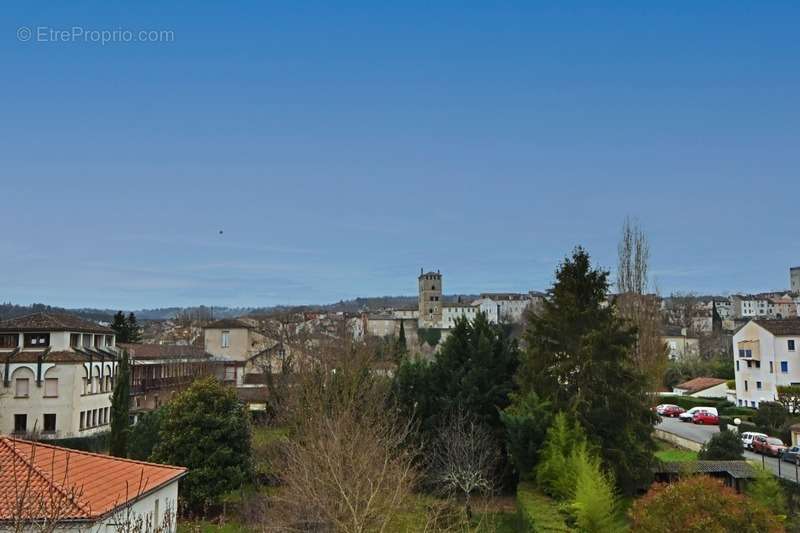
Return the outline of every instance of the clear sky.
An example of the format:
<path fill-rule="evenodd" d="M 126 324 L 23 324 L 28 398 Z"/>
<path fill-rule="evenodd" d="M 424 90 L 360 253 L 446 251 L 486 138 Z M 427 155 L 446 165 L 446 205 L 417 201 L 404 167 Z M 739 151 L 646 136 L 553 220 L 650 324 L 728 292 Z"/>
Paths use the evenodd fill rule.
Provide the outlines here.
<path fill-rule="evenodd" d="M 0 25 L 0 179 L 2 184 L 0 301 L 126 308 L 203 304 L 246 306 L 330 302 L 358 296 L 415 293 L 418 269 L 442 269 L 446 293 L 548 288 L 558 260 L 579 243 L 603 266 L 613 269 L 620 227 L 626 215 L 637 216 L 652 241 L 652 269 L 660 291 L 735 292 L 786 288 L 789 265 L 800 265 L 800 46 L 799 2 L 607 2 L 471 2 L 203 2 L 108 1 L 4 2 Z M 171 33 L 144 43 L 120 34 L 144 30 Z M 118 32 L 114 42 L 98 43 L 101 31 Z"/>

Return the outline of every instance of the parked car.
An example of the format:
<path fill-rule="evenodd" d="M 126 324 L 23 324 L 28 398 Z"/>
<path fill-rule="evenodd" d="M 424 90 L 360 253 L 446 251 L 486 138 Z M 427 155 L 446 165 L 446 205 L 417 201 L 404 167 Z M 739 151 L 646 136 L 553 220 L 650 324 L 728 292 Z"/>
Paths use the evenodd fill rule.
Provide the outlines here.
<path fill-rule="evenodd" d="M 707 411 L 700 411 L 695 413 L 692 419 L 693 424 L 708 425 L 719 425 L 719 419 L 718 415 Z"/>
<path fill-rule="evenodd" d="M 707 412 L 712 414 L 718 416 L 717 408 L 711 407 L 694 407 L 678 415 L 679 419 L 684 422 L 692 422 L 695 414 L 699 412 Z"/>
<path fill-rule="evenodd" d="M 775 457 L 779 457 L 787 448 L 780 439 L 773 437 L 756 436 L 753 440 L 752 448 L 754 452 Z"/>
<path fill-rule="evenodd" d="M 742 443 L 745 449 L 752 450 L 753 448 L 753 441 L 755 437 L 762 437 L 766 438 L 767 436 L 766 434 L 755 432 L 743 432 L 741 436 Z"/>
<path fill-rule="evenodd" d="M 781 460 L 793 463 L 800 466 L 800 446 L 794 446 L 784 451 L 781 456 Z"/>
<path fill-rule="evenodd" d="M 661 404 L 656 407 L 656 413 L 661 416 L 668 417 L 677 417 L 686 410 L 679 406 L 672 404 Z"/>

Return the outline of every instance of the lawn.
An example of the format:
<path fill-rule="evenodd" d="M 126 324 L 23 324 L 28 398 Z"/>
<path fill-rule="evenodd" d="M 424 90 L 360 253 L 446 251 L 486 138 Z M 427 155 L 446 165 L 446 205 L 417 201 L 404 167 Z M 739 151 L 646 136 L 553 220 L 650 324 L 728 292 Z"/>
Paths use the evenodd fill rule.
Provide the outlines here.
<path fill-rule="evenodd" d="M 179 521 L 177 529 L 177 533 L 244 533 L 250 530 L 242 525 L 231 522 L 226 523 L 221 525 L 205 521 Z"/>
<path fill-rule="evenodd" d="M 656 458 L 664 462 L 678 462 L 693 461 L 697 460 L 697 452 L 677 447 L 664 441 L 657 441 L 658 450 L 655 454 Z"/>

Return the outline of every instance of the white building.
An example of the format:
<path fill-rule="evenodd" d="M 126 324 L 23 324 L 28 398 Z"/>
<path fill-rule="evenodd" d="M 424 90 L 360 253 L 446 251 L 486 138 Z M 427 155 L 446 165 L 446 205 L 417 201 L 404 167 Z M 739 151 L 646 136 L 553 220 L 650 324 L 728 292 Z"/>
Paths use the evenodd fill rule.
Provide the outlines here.
<path fill-rule="evenodd" d="M 727 384 L 727 380 L 718 378 L 704 377 L 699 377 L 677 385 L 673 389 L 673 394 L 701 398 L 726 398 L 728 390 Z"/>
<path fill-rule="evenodd" d="M 526 309 L 535 302 L 538 293 L 482 293 L 479 298 L 473 304 L 479 306 L 481 312 L 485 313 L 490 323 L 498 324 L 520 322 Z"/>
<path fill-rule="evenodd" d="M 733 336 L 733 348 L 735 367 L 737 403 L 741 406 L 756 407 L 763 401 L 774 401 L 778 398 L 777 387 L 785 385 L 800 385 L 800 317 L 789 319 L 751 320 Z"/>
<path fill-rule="evenodd" d="M 463 317 L 470 321 L 474 320 L 480 311 L 480 306 L 470 303 L 444 303 L 442 306 L 442 322 L 441 327 L 445 329 L 452 329 L 455 325 L 458 319 Z"/>
<path fill-rule="evenodd" d="M 46 520 L 47 530 L 54 533 L 71 532 L 101 533 L 123 531 L 176 531 L 179 480 L 186 474 L 186 468 L 140 462 L 84 452 L 6 437 L 0 438 L 0 529 L 30 533 L 43 531 L 42 524 Z"/>
<path fill-rule="evenodd" d="M 109 430 L 110 420 L 110 399 L 117 368 L 117 351 L 114 331 L 108 328 L 72 315 L 53 313 L 38 313 L 0 322 L 0 375 L 3 379 L 0 394 L 0 433 L 24 436 L 35 432 L 42 438 L 82 437 Z"/>

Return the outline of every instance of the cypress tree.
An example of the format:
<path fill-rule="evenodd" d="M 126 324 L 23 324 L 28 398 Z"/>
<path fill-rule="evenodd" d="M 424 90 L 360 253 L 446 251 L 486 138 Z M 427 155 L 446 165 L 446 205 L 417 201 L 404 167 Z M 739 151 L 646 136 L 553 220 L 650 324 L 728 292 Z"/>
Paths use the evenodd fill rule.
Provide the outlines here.
<path fill-rule="evenodd" d="M 110 441 L 110 454 L 119 457 L 127 457 L 128 439 L 130 429 L 129 424 L 130 390 L 130 368 L 129 357 L 127 351 L 123 351 L 122 356 L 118 364 L 115 384 L 111 400 L 111 417 L 110 424 L 111 428 Z"/>
<path fill-rule="evenodd" d="M 127 319 L 122 311 L 118 311 L 114 316 L 113 321 L 110 327 L 116 332 L 117 342 L 126 343 L 130 341 L 128 339 L 129 335 L 129 331 Z"/>
<path fill-rule="evenodd" d="M 404 325 L 404 321 L 402 319 L 400 323 L 400 328 L 397 342 L 397 346 L 396 351 L 397 359 L 400 360 L 407 355 L 407 344 Z"/>

